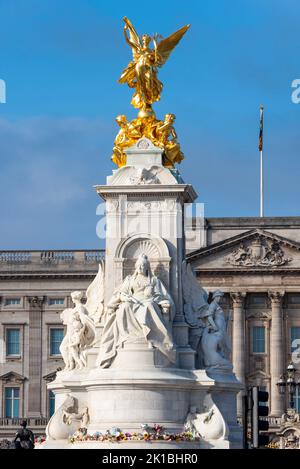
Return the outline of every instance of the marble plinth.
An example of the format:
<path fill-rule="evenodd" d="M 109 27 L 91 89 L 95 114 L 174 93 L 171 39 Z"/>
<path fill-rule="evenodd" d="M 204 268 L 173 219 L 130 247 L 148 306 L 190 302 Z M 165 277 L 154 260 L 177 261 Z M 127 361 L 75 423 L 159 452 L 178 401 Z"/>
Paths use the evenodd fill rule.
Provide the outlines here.
<path fill-rule="evenodd" d="M 168 433 L 180 433 L 184 431 L 184 425 L 191 406 L 204 410 L 203 405 L 206 395 L 210 395 L 227 424 L 228 430 L 225 436 L 216 440 L 207 439 L 200 442 L 174 442 L 172 447 L 171 442 L 141 442 L 129 441 L 112 446 L 116 448 L 152 448 L 183 448 L 218 447 L 222 448 L 239 447 L 241 442 L 241 432 L 236 423 L 236 394 L 240 388 L 240 384 L 232 373 L 221 370 L 210 370 L 210 377 L 205 370 L 183 370 L 170 363 L 159 366 L 155 365 L 157 350 L 152 349 L 141 343 L 127 344 L 125 348 L 120 350 L 113 367 L 106 369 L 97 368 L 59 372 L 55 381 L 49 384 L 49 388 L 55 393 L 56 411 L 64 402 L 70 393 L 80 403 L 80 407 L 87 406 L 89 410 L 90 421 L 86 431 L 91 435 L 97 432 L 104 433 L 115 426 L 125 432 L 141 432 L 141 424 L 148 424 L 152 426 L 156 424 L 162 425 Z M 59 440 L 49 439 L 41 446 L 49 448 L 110 448 L 113 443 L 92 441 L 68 444 L 68 436 L 72 435 L 74 430 L 65 425 L 65 439 L 61 438 L 62 421 L 59 422 Z M 137 358 L 132 361 L 132 353 Z"/>

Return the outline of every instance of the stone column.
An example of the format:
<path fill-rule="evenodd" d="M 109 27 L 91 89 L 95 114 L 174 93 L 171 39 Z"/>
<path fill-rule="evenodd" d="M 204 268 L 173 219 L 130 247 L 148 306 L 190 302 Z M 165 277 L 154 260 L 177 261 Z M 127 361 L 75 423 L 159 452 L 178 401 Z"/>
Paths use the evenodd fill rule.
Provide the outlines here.
<path fill-rule="evenodd" d="M 29 354 L 28 352 L 29 360 L 29 378 L 28 411 L 28 417 L 41 417 L 42 415 L 41 403 L 42 385 L 42 352 L 43 354 L 42 345 L 42 306 L 44 298 L 35 296 L 33 297 L 28 297 L 29 307 Z"/>
<path fill-rule="evenodd" d="M 245 385 L 245 365 L 246 355 L 245 332 L 245 314 L 244 305 L 246 296 L 246 292 L 238 292 L 236 293 L 231 293 L 231 297 L 233 304 L 233 321 L 232 344 L 232 352 L 233 370 L 239 380 Z M 245 390 L 242 390 L 237 397 L 237 415 L 241 418 L 243 407 L 242 398 L 245 393 Z"/>
<path fill-rule="evenodd" d="M 282 299 L 285 292 L 271 291 L 269 293 L 269 297 L 271 301 L 272 316 L 271 323 L 270 348 L 270 364 L 271 386 L 271 397 L 270 401 L 271 407 L 271 415 L 278 417 L 282 415 L 284 411 L 284 407 L 283 396 L 280 395 L 276 384 L 281 376 L 284 372 L 284 339 L 282 305 Z"/>

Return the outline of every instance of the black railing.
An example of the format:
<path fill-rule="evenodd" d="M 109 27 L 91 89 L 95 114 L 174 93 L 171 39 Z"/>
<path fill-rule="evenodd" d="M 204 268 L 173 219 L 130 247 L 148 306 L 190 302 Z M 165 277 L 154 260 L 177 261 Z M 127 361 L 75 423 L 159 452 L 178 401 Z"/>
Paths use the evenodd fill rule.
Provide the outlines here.
<path fill-rule="evenodd" d="M 44 417 L 37 418 L 35 417 L 25 417 L 23 418 L 0 418 L 0 427 L 14 426 L 18 427 L 24 419 L 25 421 L 26 419 L 27 423 L 28 427 L 41 426 L 46 426 L 48 422 L 48 419 Z"/>

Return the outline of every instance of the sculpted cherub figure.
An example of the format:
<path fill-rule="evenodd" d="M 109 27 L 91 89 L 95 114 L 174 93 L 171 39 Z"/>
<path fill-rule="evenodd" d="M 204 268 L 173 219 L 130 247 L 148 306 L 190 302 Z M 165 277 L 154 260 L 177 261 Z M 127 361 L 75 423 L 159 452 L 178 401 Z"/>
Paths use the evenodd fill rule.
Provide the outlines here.
<path fill-rule="evenodd" d="M 126 156 L 123 150 L 133 145 L 138 139 L 142 137 L 141 123 L 135 120 L 128 122 L 125 115 L 120 115 L 116 117 L 116 121 L 120 128 L 119 132 L 116 137 L 113 150 L 112 161 L 120 167 L 126 164 Z"/>
<path fill-rule="evenodd" d="M 170 113 L 165 115 L 164 121 L 157 121 L 153 123 L 151 131 L 153 142 L 161 147 L 165 149 L 165 158 L 164 165 L 167 167 L 173 167 L 175 163 L 180 163 L 184 157 L 181 151 L 180 146 L 177 140 L 177 135 L 173 125 L 175 120 L 175 115 Z"/>
<path fill-rule="evenodd" d="M 77 420 L 81 422 L 81 428 L 87 428 L 88 424 L 90 420 L 88 411 L 88 407 L 84 407 L 81 411 L 77 413 L 75 412 L 69 412 L 65 410 L 63 412 L 63 422 L 68 425 L 72 425 L 71 424 L 73 420 Z"/>

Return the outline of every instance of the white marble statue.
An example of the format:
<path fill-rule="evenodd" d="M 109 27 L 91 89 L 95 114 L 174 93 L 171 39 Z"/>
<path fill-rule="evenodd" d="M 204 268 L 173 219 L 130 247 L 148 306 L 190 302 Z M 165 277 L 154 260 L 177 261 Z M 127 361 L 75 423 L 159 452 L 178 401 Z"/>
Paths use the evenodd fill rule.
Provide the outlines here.
<path fill-rule="evenodd" d="M 58 440 L 66 438 L 76 430 L 75 426 L 68 424 L 64 421 L 64 413 L 70 413 L 75 412 L 77 403 L 77 401 L 70 393 L 66 395 L 65 399 L 61 405 L 55 410 L 55 413 L 51 417 L 47 425 L 46 430 L 46 434 L 47 438 L 54 440 Z M 71 425 L 71 430 L 69 429 Z"/>
<path fill-rule="evenodd" d="M 223 310 L 219 304 L 219 302 L 224 293 L 218 290 L 213 293 L 213 298 L 207 309 L 202 315 L 202 317 L 205 322 L 205 328 L 204 328 L 201 340 L 201 348 L 203 356 L 204 366 L 207 367 L 219 367 L 232 369 L 232 365 L 228 357 L 231 349 L 229 337 L 227 331 L 227 324 Z"/>
<path fill-rule="evenodd" d="M 207 440 L 225 439 L 228 435 L 228 427 L 223 417 L 218 408 L 213 401 L 211 395 L 207 394 L 204 399 L 203 404 L 203 411 L 201 412 L 197 410 L 196 406 L 191 406 L 184 425 L 185 431 L 188 431 L 192 433 L 194 437 L 200 437 Z"/>
<path fill-rule="evenodd" d="M 77 421 L 80 422 L 80 428 L 87 428 L 88 425 L 90 420 L 89 416 L 88 409 L 89 408 L 85 407 L 79 412 L 69 412 L 65 410 L 64 409 L 62 419 L 64 424 L 71 425 L 73 421 Z"/>
<path fill-rule="evenodd" d="M 208 293 L 201 287 L 192 273 L 190 265 L 184 261 L 182 267 L 182 276 L 185 319 L 191 328 L 191 345 L 197 352 L 202 360 L 198 360 L 198 367 L 200 361 L 206 367 L 219 367 L 232 368 L 231 362 L 227 358 L 230 351 L 230 341 L 227 332 L 227 325 L 223 311 L 219 304 L 220 299 L 223 295 L 222 291 L 217 290 L 213 295 L 211 303 L 208 303 Z"/>
<path fill-rule="evenodd" d="M 87 429 L 90 419 L 88 409 L 87 407 L 82 407 L 82 409 L 78 411 L 78 399 L 74 397 L 71 393 L 66 395 L 65 399 L 55 412 L 50 419 L 46 428 L 46 434 L 48 439 L 55 440 L 61 440 L 69 437 L 74 434 L 74 432 L 80 428 L 82 430 Z"/>
<path fill-rule="evenodd" d="M 75 307 L 66 309 L 60 314 L 64 325 L 66 325 L 66 333 L 60 346 L 60 351 L 65 364 L 65 370 L 71 370 L 78 367 L 80 369 L 86 366 L 85 349 L 93 343 L 96 332 L 93 320 L 88 315 L 88 311 L 84 305 L 80 302 L 83 296 L 83 292 L 79 291 L 71 292 L 71 297 Z"/>
<path fill-rule="evenodd" d="M 104 262 L 100 262 L 98 272 L 95 278 L 89 286 L 86 292 L 86 296 L 87 300 L 84 306 L 81 301 L 84 295 L 83 291 L 76 291 L 71 293 L 71 297 L 75 307 L 65 309 L 61 314 L 61 318 L 66 328 L 66 333 L 60 346 L 60 351 L 65 364 L 65 370 L 71 370 L 75 368 L 80 369 L 86 366 L 86 358 L 85 353 L 86 349 L 92 345 L 95 339 L 96 333 L 95 324 L 100 322 L 104 314 L 103 300 L 104 298 Z"/>
<path fill-rule="evenodd" d="M 120 346 L 127 341 L 135 341 L 138 339 L 143 339 L 147 342 L 149 346 L 159 349 L 171 362 L 175 362 L 175 351 L 173 343 L 171 328 L 175 312 L 174 303 L 163 284 L 156 276 L 152 274 L 148 258 L 145 254 L 141 254 L 136 261 L 135 270 L 134 274 L 126 277 L 122 284 L 114 293 L 112 298 L 107 306 L 107 316 L 103 331 L 101 338 L 99 356 L 98 354 L 97 363 L 100 367 L 105 368 L 110 366 L 112 361 L 116 355 Z"/>

